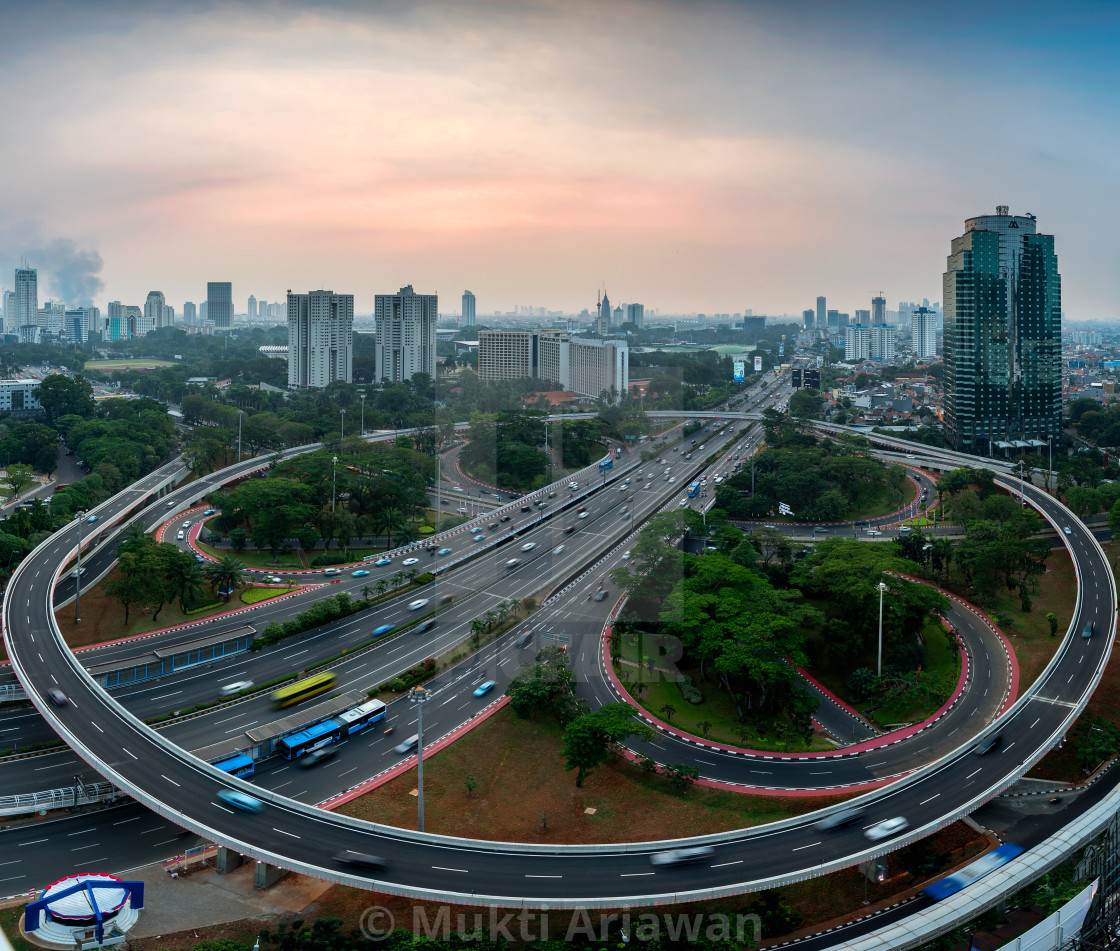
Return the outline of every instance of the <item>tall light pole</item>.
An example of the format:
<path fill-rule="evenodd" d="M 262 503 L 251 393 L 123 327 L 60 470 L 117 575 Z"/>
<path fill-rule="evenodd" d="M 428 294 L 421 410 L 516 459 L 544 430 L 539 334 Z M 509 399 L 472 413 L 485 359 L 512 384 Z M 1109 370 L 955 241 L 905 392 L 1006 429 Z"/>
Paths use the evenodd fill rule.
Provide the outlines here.
<path fill-rule="evenodd" d="M 361 394 L 360 398 L 361 402 L 361 434 L 364 438 L 365 433 L 364 424 L 364 403 L 366 398 L 366 394 Z"/>
<path fill-rule="evenodd" d="M 437 499 L 436 509 L 437 519 L 437 535 L 440 531 L 442 498 L 441 491 L 441 464 L 442 460 L 437 448 L 436 454 L 437 466 L 437 477 L 436 481 Z"/>
<path fill-rule="evenodd" d="M 418 787 L 418 831 L 424 832 L 424 799 L 423 776 L 423 761 L 424 745 L 422 727 L 422 706 L 430 697 L 431 693 L 428 689 L 421 687 L 413 687 L 408 694 L 409 701 L 417 705 L 418 718 L 417 725 Z"/>
<path fill-rule="evenodd" d="M 334 456 L 332 459 L 332 514 L 335 510 L 336 486 L 336 480 L 338 456 Z"/>
<path fill-rule="evenodd" d="M 1020 492 L 1020 499 L 1021 507 L 1025 506 L 1024 486 L 1023 477 L 1023 461 L 1020 457 L 1019 464 Z"/>
<path fill-rule="evenodd" d="M 80 623 L 80 596 L 82 569 L 81 564 L 82 534 L 85 512 L 80 510 L 77 514 L 78 530 L 77 570 L 76 585 L 75 610 L 75 623 Z"/>
<path fill-rule="evenodd" d="M 880 594 L 879 611 L 878 646 L 877 676 L 881 677 L 882 668 L 883 622 L 883 595 L 888 590 L 888 586 L 881 581 L 876 587 Z"/>
<path fill-rule="evenodd" d="M 1053 475 L 1052 452 L 1052 446 L 1053 434 L 1048 434 L 1048 450 L 1049 456 L 1048 469 L 1047 490 L 1053 494 Z"/>
<path fill-rule="evenodd" d="M 240 462 L 242 458 L 241 452 L 242 448 L 242 425 L 243 411 L 239 409 L 238 438 L 238 462 Z"/>
<path fill-rule="evenodd" d="M 341 429 L 340 444 L 344 441 L 345 435 L 345 430 L 344 426 L 345 418 L 345 408 L 340 409 L 341 419 Z"/>

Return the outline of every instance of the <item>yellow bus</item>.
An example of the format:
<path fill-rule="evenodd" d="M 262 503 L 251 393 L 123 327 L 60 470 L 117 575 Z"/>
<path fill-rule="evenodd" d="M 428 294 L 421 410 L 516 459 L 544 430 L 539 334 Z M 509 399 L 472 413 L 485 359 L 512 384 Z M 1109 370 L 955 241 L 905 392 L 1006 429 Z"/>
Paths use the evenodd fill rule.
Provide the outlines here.
<path fill-rule="evenodd" d="M 283 708 L 301 702 L 330 690 L 337 682 L 337 676 L 333 673 L 326 672 L 316 674 L 295 683 L 279 688 L 270 695 L 270 700 L 275 708 Z"/>

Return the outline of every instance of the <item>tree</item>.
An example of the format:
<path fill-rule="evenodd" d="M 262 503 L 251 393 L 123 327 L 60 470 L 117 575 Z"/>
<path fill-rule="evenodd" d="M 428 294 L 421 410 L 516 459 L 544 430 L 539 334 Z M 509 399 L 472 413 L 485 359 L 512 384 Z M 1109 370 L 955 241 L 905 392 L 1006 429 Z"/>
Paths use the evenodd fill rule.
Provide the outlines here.
<path fill-rule="evenodd" d="M 467 774 L 464 779 L 464 784 L 467 790 L 468 796 L 469 798 L 473 798 L 474 790 L 477 788 L 478 784 L 477 780 L 471 775 Z"/>
<path fill-rule="evenodd" d="M 93 416 L 95 411 L 95 404 L 92 385 L 80 375 L 72 377 L 55 374 L 46 377 L 40 384 L 36 391 L 39 402 L 49 425 L 54 426 L 60 418 L 66 415 L 76 415 L 87 419 Z"/>
<path fill-rule="evenodd" d="M 119 578 L 111 579 L 105 584 L 105 590 L 107 595 L 117 600 L 121 605 L 124 611 L 124 623 L 126 627 L 129 623 L 130 609 L 133 605 L 141 602 L 145 598 L 144 582 L 142 578 L 133 575 L 123 574 Z"/>
<path fill-rule="evenodd" d="M 1052 612 L 1048 612 L 1045 616 L 1050 629 L 1051 636 L 1053 637 L 1057 635 L 1059 624 L 1057 616 Z"/>
<path fill-rule="evenodd" d="M 12 499 L 18 499 L 19 495 L 33 482 L 34 474 L 31 465 L 15 463 L 7 466 L 5 481 Z"/>
<path fill-rule="evenodd" d="M 569 668 L 567 653 L 558 647 L 549 647 L 539 651 L 534 664 L 522 668 L 507 687 L 506 695 L 510 697 L 512 707 L 519 717 L 530 718 L 536 710 L 551 714 L 562 724 L 569 722 L 581 711 L 581 706 L 575 695 L 575 676 Z"/>
<path fill-rule="evenodd" d="M 243 584 L 245 566 L 241 561 L 231 556 L 225 556 L 220 561 L 209 563 L 204 569 L 204 573 L 215 592 L 224 591 L 224 600 L 228 603 L 232 591 Z"/>
<path fill-rule="evenodd" d="M 672 716 L 676 713 L 676 709 L 672 704 L 666 703 L 659 710 L 665 717 L 667 722 L 671 722 Z"/>
<path fill-rule="evenodd" d="M 653 737 L 652 728 L 636 720 L 631 705 L 624 703 L 612 703 L 604 705 L 596 710 L 579 715 L 566 726 L 563 735 L 563 752 L 566 759 L 566 769 L 577 771 L 576 786 L 580 788 L 587 776 L 618 750 L 622 741 L 633 735 L 645 741 Z"/>

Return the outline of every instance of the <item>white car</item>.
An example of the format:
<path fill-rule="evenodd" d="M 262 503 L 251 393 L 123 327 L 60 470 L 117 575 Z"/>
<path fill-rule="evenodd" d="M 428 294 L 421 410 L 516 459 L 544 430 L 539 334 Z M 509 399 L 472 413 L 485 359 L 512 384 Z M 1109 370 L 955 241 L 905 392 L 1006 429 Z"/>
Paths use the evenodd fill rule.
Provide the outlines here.
<path fill-rule="evenodd" d="M 402 565 L 406 566 L 410 566 L 418 563 L 419 559 L 414 557 L 412 558 L 408 558 L 403 561 Z"/>
<path fill-rule="evenodd" d="M 679 501 L 678 506 L 680 508 L 687 507 L 689 501 L 686 496 Z"/>
<path fill-rule="evenodd" d="M 565 549 L 565 545 L 560 545 L 553 549 L 553 554 L 558 555 L 562 553 Z"/>
<path fill-rule="evenodd" d="M 415 611 L 420 610 L 429 604 L 429 599 L 419 599 L 409 603 L 409 611 Z"/>
<path fill-rule="evenodd" d="M 630 560 L 631 556 L 631 552 L 628 550 L 623 553 L 622 558 L 624 560 Z"/>
<path fill-rule="evenodd" d="M 578 518 L 580 519 L 584 519 L 588 517 L 589 513 L 585 512 L 581 512 L 583 513 L 579 513 Z"/>
<path fill-rule="evenodd" d="M 880 536 L 881 532 L 877 530 L 871 529 L 866 529 L 866 535 L 871 536 Z"/>
<path fill-rule="evenodd" d="M 879 822 L 864 830 L 865 837 L 872 842 L 877 842 L 890 837 L 908 828 L 909 824 L 906 818 L 899 816 Z"/>
<path fill-rule="evenodd" d="M 649 483 L 647 483 L 644 487 L 645 490 L 649 490 L 651 488 L 651 484 Z"/>
<path fill-rule="evenodd" d="M 185 529 L 189 528 L 192 524 L 192 522 L 190 521 L 185 521 L 183 524 L 183 528 Z"/>
<path fill-rule="evenodd" d="M 520 547 L 523 552 L 531 551 L 536 548 L 536 543 L 529 542 Z"/>

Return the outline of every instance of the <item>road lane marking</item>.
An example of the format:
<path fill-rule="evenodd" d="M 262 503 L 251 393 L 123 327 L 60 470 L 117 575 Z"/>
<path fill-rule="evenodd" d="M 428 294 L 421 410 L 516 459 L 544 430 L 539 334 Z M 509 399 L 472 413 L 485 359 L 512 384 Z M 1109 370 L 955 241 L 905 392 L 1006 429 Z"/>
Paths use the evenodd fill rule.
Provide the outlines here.
<path fill-rule="evenodd" d="M 300 839 L 302 836 L 273 827 L 275 832 L 276 831 L 294 838 Z"/>
<path fill-rule="evenodd" d="M 163 774 L 160 774 L 162 778 L 176 786 L 181 788 L 179 783 L 176 782 L 167 777 Z"/>
<path fill-rule="evenodd" d="M 712 865 L 711 868 L 718 868 L 731 866 L 739 864 L 743 864 L 743 860 L 737 860 L 728 862 Z"/>
<path fill-rule="evenodd" d="M 650 872 L 644 872 L 642 873 L 622 873 L 619 877 L 640 877 L 651 876 L 656 873 Z"/>
<path fill-rule="evenodd" d="M 446 871 L 467 874 L 469 870 L 463 869 L 453 868 L 436 866 L 432 866 L 433 869 Z"/>
<path fill-rule="evenodd" d="M 527 873 L 524 877 L 529 878 L 552 879 L 561 879 L 563 875 L 554 875 L 532 874 Z"/>
<path fill-rule="evenodd" d="M 820 840 L 817 842 L 813 843 L 799 847 L 795 847 L 792 851 L 798 851 L 817 846 L 821 844 Z"/>
<path fill-rule="evenodd" d="M 115 826 L 125 824 L 136 821 L 137 821 L 142 817 L 137 816 L 132 818 L 112 823 Z"/>
<path fill-rule="evenodd" d="M 128 755 L 135 760 L 139 759 L 126 748 L 122 746 L 122 750 Z"/>
<path fill-rule="evenodd" d="M 919 805 L 923 805 L 927 803 L 932 801 L 940 796 L 940 793 L 937 793 L 932 796 L 920 802 Z"/>
<path fill-rule="evenodd" d="M 970 779 L 977 774 L 982 771 L 982 767 L 977 769 L 973 772 L 969 774 L 964 778 Z"/>

